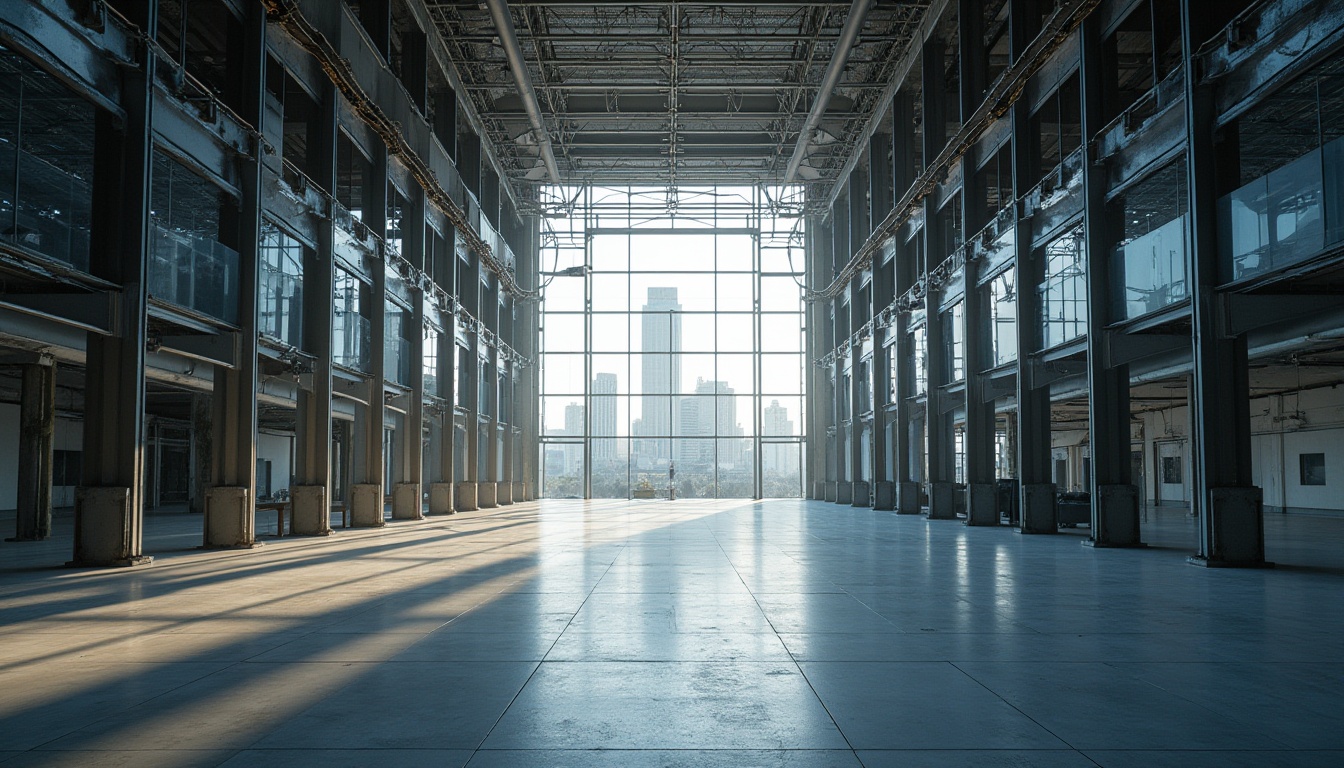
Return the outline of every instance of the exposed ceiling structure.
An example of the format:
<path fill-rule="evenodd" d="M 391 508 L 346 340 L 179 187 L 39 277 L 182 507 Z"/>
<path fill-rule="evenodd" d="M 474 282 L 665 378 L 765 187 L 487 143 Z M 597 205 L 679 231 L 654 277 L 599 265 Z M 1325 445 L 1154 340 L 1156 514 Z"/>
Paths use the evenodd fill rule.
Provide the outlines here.
<path fill-rule="evenodd" d="M 719 0 L 715 2 L 579 2 L 427 0 L 426 4 L 465 89 L 515 189 L 558 183 L 634 184 L 644 186 L 803 182 L 824 196 L 834 184 L 879 105 L 879 97 L 909 49 L 928 8 L 930 0 L 829 2 Z"/>

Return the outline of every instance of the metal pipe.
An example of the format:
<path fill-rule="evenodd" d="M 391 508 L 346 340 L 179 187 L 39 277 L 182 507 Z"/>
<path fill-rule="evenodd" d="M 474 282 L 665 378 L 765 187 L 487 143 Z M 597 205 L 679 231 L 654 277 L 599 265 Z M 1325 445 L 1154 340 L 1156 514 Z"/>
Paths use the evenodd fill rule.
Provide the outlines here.
<path fill-rule="evenodd" d="M 560 184 L 561 179 L 549 135 L 545 128 L 539 103 L 524 61 L 522 50 L 518 41 L 506 0 L 486 0 L 499 36 L 500 42 L 506 56 L 534 133 L 543 160 L 553 183 Z"/>
<path fill-rule="evenodd" d="M 853 0 L 845 23 L 817 95 L 798 138 L 781 184 L 791 183 L 803 160 L 810 143 L 810 137 L 820 124 L 852 51 L 871 5 L 871 0 Z"/>

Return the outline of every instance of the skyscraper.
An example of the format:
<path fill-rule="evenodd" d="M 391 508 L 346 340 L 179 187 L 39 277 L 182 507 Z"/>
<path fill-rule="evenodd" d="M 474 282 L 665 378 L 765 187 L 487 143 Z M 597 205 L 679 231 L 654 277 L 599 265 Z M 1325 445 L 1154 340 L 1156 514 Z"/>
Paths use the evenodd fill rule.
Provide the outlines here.
<path fill-rule="evenodd" d="M 650 287 L 641 319 L 642 362 L 641 407 L 641 434 L 662 439 L 640 440 L 637 452 L 648 462 L 657 463 L 671 459 L 670 441 L 666 437 L 673 434 L 678 422 L 676 397 L 679 393 L 680 375 L 681 328 L 680 305 L 677 299 L 677 289 L 672 287 Z"/>
<path fill-rule="evenodd" d="M 741 440 L 722 440 L 722 438 L 740 437 L 743 431 L 737 422 L 735 390 L 723 381 L 706 381 L 702 378 L 697 380 L 695 395 L 700 397 L 684 397 L 679 404 L 680 427 L 679 434 L 704 440 L 684 441 L 678 448 L 677 461 L 688 468 L 696 464 L 709 465 L 714 459 L 714 444 L 710 441 L 716 437 L 721 439 L 718 447 L 718 462 L 722 465 L 735 465 L 741 458 Z"/>
<path fill-rule="evenodd" d="M 565 433 L 570 436 L 583 437 L 585 430 L 585 409 L 583 405 L 578 403 L 570 403 L 565 408 Z M 566 455 L 566 473 L 574 473 L 581 470 L 583 449 L 581 445 L 566 445 L 565 449 Z"/>
<path fill-rule="evenodd" d="M 795 446 L 772 444 L 764 444 L 762 448 L 762 468 L 763 472 L 794 473 L 798 471 Z M 790 436 L 794 434 L 794 424 L 788 418 L 788 410 L 779 404 L 779 400 L 772 400 L 770 405 L 763 409 L 762 437 L 783 436 Z"/>
<path fill-rule="evenodd" d="M 617 433 L 617 404 L 615 395 L 617 391 L 617 379 L 615 374 L 607 373 L 597 373 L 592 383 L 592 422 L 591 426 L 592 448 L 592 456 L 595 462 L 601 460 L 613 460 L 617 458 L 616 442 L 613 438 Z"/>

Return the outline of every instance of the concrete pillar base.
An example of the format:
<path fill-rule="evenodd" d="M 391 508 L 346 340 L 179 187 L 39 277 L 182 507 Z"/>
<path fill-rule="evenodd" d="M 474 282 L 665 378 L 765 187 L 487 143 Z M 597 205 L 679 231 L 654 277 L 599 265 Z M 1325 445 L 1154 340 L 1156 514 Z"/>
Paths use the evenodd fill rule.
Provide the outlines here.
<path fill-rule="evenodd" d="M 1208 509 L 1202 511 L 1208 518 L 1207 526 L 1212 540 L 1202 545 L 1211 547 L 1211 552 L 1202 552 L 1187 559 L 1189 563 L 1209 567 L 1226 567 L 1259 568 L 1272 567 L 1274 563 L 1264 560 L 1263 511 L 1262 490 L 1257 487 L 1210 488 Z"/>
<path fill-rule="evenodd" d="M 456 484 L 456 500 L 455 507 L 459 512 L 474 511 L 478 509 L 478 498 L 477 494 L 478 484 L 474 482 L 461 482 Z"/>
<path fill-rule="evenodd" d="M 386 525 L 384 518 L 383 490 L 381 484 L 354 484 L 352 488 L 351 515 L 351 527 L 359 528 L 382 527 Z"/>
<path fill-rule="evenodd" d="M 419 483 L 399 483 L 394 488 L 392 517 L 397 520 L 419 520 L 424 519 L 421 487 Z"/>
<path fill-rule="evenodd" d="M 255 539 L 255 513 L 249 489 L 245 487 L 216 486 L 206 490 L 206 498 L 204 518 L 204 539 L 202 548 L 234 548 L 243 549 L 261 546 Z"/>
<path fill-rule="evenodd" d="M 895 483 L 888 481 L 877 481 L 874 485 L 874 498 L 873 509 L 881 511 L 890 511 L 896 509 L 896 487 Z"/>
<path fill-rule="evenodd" d="M 456 513 L 453 504 L 453 485 L 449 483 L 432 483 L 430 491 L 429 510 L 430 515 L 448 515 Z"/>
<path fill-rule="evenodd" d="M 852 503 L 854 486 L 849 482 L 841 481 L 836 483 L 836 489 L 834 501 L 838 504 L 849 505 Z"/>
<path fill-rule="evenodd" d="M 920 487 L 918 483 L 911 481 L 896 482 L 896 499 L 897 503 L 896 510 L 898 514 L 921 514 Z"/>
<path fill-rule="evenodd" d="M 1138 490 L 1136 486 L 1127 484 L 1099 485 L 1097 496 L 1092 499 L 1093 511 L 1092 531 L 1085 545 L 1102 548 L 1120 548 L 1143 547 L 1140 537 Z"/>
<path fill-rule="evenodd" d="M 494 508 L 497 506 L 497 484 L 494 482 L 477 482 L 477 501 L 479 508 L 483 509 Z"/>
<path fill-rule="evenodd" d="M 826 481 L 824 484 L 822 496 L 822 500 L 829 502 L 835 502 L 837 498 L 837 483 L 834 481 Z"/>
<path fill-rule="evenodd" d="M 814 481 L 809 488 L 811 488 L 809 498 L 815 500 L 824 500 L 825 494 L 825 483 L 822 481 Z"/>
<path fill-rule="evenodd" d="M 947 520 L 956 519 L 956 489 L 954 483 L 941 481 L 929 483 L 929 499 L 928 520 Z"/>
<path fill-rule="evenodd" d="M 512 505 L 514 501 L 513 494 L 513 483 L 509 482 L 499 482 L 497 485 L 497 503 L 501 506 Z"/>
<path fill-rule="evenodd" d="M 851 505 L 855 507 L 867 507 L 871 506 L 870 484 L 866 481 L 854 481 L 852 484 L 852 498 Z"/>
<path fill-rule="evenodd" d="M 80 487 L 76 495 L 75 536 L 74 558 L 66 564 L 73 567 L 93 566 L 104 567 L 132 567 L 150 564 L 153 558 L 141 554 L 135 531 L 135 523 L 130 503 L 130 489 L 125 487 Z"/>
<path fill-rule="evenodd" d="M 1057 524 L 1055 484 L 1051 483 L 1022 485 L 1021 523 L 1020 532 L 1024 534 L 1056 534 L 1058 529 Z"/>
<path fill-rule="evenodd" d="M 512 491 L 513 495 L 513 499 L 516 503 L 528 501 L 526 483 L 520 482 L 514 482 Z"/>
<path fill-rule="evenodd" d="M 994 483 L 972 483 L 967 485 L 966 496 L 967 525 L 976 526 L 997 526 L 1000 521 L 1000 515 L 997 504 L 996 489 Z"/>
<path fill-rule="evenodd" d="M 330 524 L 330 506 L 327 496 L 327 488 L 323 485 L 297 485 L 291 487 L 291 535 L 316 536 L 329 536 L 333 534 Z"/>

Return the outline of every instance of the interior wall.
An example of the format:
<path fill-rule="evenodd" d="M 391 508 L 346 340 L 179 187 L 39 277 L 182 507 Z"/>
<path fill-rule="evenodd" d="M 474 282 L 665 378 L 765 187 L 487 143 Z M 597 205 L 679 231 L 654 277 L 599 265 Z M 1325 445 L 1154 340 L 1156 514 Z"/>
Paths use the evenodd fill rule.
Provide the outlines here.
<path fill-rule="evenodd" d="M 17 505 L 17 494 L 19 446 L 20 408 L 15 404 L 0 404 L 0 509 L 13 510 Z M 75 420 L 58 418 L 55 425 L 54 450 L 82 450 L 82 423 Z M 53 488 L 53 507 L 73 507 L 75 499 L 75 486 L 59 486 Z"/>

